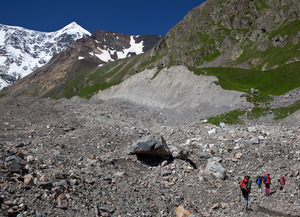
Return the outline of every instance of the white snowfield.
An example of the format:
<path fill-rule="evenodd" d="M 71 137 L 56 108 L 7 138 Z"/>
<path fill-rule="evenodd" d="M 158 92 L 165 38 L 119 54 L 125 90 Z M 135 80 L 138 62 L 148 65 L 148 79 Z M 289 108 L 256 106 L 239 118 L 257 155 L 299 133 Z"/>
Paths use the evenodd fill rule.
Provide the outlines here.
<path fill-rule="evenodd" d="M 55 53 L 58 53 L 64 50 L 72 44 L 76 40 L 86 36 L 90 36 L 92 34 L 74 22 L 55 32 L 43 32 L 31 30 L 15 26 L 0 25 L 0 74 L 10 75 L 18 79 L 30 74 L 31 72 L 47 63 Z M 11 84 L 0 78 L 0 89 Z"/>

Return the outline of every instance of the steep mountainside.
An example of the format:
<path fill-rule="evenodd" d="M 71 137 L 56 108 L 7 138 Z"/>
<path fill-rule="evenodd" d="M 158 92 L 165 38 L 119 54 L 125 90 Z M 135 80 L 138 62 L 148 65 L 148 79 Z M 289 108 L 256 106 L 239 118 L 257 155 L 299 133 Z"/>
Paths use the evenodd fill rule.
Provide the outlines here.
<path fill-rule="evenodd" d="M 165 43 L 160 45 L 168 50 L 160 53 L 164 56 L 165 64 L 172 64 L 172 62 L 194 66 L 208 67 L 211 66 L 230 66 L 246 68 L 256 68 L 260 70 L 272 69 L 292 62 L 296 62 L 300 60 L 299 50 L 300 46 L 300 1 L 288 0 L 254 0 L 250 1 L 228 0 L 208 0 L 200 6 L 195 8 L 188 13 L 184 19 L 168 32 L 165 38 Z"/>
<path fill-rule="evenodd" d="M 62 29 L 55 32 L 51 32 L 49 33 L 30 30 L 20 27 L 9 26 L 0 24 L 0 89 L 31 73 L 33 71 L 47 63 L 53 55 L 62 51 L 69 47 L 72 43 L 78 39 L 91 35 L 90 33 L 75 23 L 75 21 Z"/>

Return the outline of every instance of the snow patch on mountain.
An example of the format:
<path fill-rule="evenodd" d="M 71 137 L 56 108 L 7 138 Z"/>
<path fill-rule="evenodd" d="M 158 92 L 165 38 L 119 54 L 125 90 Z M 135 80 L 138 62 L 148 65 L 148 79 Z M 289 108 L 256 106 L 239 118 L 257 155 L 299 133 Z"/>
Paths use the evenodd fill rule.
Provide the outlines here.
<path fill-rule="evenodd" d="M 117 55 L 117 59 L 122 59 L 131 56 L 132 54 L 137 55 L 138 55 L 144 52 L 143 49 L 144 48 L 143 41 L 142 41 L 138 43 L 135 40 L 135 38 L 139 36 L 131 36 L 130 37 L 130 46 L 129 48 L 125 48 L 121 51 L 115 51 L 117 50 L 107 48 L 107 46 L 104 46 L 104 49 L 99 48 L 101 47 L 96 48 L 98 49 L 97 52 L 90 52 L 88 53 L 92 56 L 96 56 L 99 59 L 104 62 L 114 61 L 113 56 Z M 119 39 L 118 35 L 115 39 Z M 97 43 L 101 43 L 100 42 L 96 40 Z M 102 40 L 105 41 L 105 38 Z"/>
<path fill-rule="evenodd" d="M 126 49 L 122 52 L 117 52 L 117 53 L 119 57 L 119 58 L 123 58 L 127 57 L 128 53 L 135 53 L 137 55 L 143 53 L 143 41 L 139 42 L 141 43 L 136 43 L 133 36 L 131 36 L 130 41 L 130 48 Z"/>
<path fill-rule="evenodd" d="M 55 32 L 42 32 L 26 29 L 21 27 L 4 25 L 0 24 L 0 89 L 13 83 L 17 80 L 29 74 L 38 68 L 49 62 L 53 55 L 62 51 L 69 47 L 72 43 L 78 39 L 92 35 L 89 32 L 74 22 Z"/>

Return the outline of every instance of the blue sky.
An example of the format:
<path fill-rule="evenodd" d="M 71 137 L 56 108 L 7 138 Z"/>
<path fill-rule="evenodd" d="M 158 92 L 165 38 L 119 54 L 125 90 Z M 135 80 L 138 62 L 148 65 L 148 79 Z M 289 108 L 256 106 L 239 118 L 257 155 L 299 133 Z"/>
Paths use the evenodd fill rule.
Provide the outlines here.
<path fill-rule="evenodd" d="M 33 0 L 6 0 L 1 2 L 0 24 L 15 26 L 19 26 L 30 29 L 39 31 L 48 32 L 56 31 L 74 21 L 81 26 L 92 33 L 97 30 L 106 30 L 134 35 L 145 34 L 165 35 L 172 27 L 182 20 L 187 13 L 193 8 L 202 4 L 205 0 L 130 0 L 126 1 L 122 0 L 55 0 L 48 1 Z"/>

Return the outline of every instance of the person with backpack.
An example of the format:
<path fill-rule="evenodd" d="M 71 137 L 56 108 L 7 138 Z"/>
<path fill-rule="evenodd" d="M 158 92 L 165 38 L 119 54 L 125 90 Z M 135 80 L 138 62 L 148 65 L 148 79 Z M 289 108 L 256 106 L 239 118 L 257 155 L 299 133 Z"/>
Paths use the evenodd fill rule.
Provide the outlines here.
<path fill-rule="evenodd" d="M 248 205 L 249 195 L 251 190 L 251 186 L 252 180 L 250 180 L 250 176 L 245 176 L 243 180 L 242 180 L 240 184 L 240 188 L 242 193 L 242 195 L 244 206 L 245 211 L 249 210 Z"/>
<path fill-rule="evenodd" d="M 266 192 L 266 196 L 269 196 L 270 194 L 270 187 L 271 181 L 270 174 L 265 174 L 263 177 L 263 183 L 265 184 Z"/>
<path fill-rule="evenodd" d="M 278 177 L 278 184 L 279 190 L 283 190 L 283 188 L 285 185 L 285 179 L 282 175 L 279 179 Z"/>
<path fill-rule="evenodd" d="M 263 181 L 261 176 L 257 176 L 256 181 L 256 182 L 258 186 L 258 192 L 261 193 L 262 191 L 262 187 L 261 189 L 262 184 L 262 180 Z"/>

